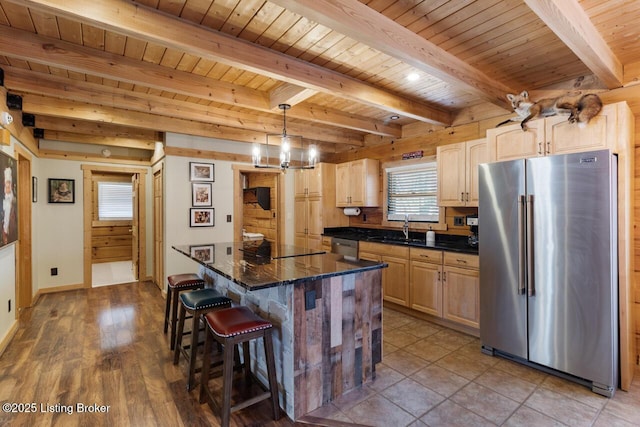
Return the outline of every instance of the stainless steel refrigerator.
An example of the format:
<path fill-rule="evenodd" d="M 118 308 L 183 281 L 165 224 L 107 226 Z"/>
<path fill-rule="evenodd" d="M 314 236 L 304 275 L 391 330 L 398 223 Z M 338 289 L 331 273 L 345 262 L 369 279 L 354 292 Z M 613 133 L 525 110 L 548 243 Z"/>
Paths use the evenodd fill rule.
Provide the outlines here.
<path fill-rule="evenodd" d="M 479 168 L 480 337 L 484 353 L 501 355 L 575 380 L 591 387 L 594 392 L 608 396 L 613 395 L 619 383 L 618 362 L 617 192 L 617 158 L 607 150 L 483 164 Z"/>

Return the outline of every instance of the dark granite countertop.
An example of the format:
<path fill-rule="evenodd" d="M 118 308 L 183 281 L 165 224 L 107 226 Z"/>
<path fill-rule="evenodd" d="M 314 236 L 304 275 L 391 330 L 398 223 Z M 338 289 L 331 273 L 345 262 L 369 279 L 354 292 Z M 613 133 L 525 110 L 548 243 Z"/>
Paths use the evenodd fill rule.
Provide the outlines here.
<path fill-rule="evenodd" d="M 305 249 L 289 245 L 274 245 L 266 241 L 249 241 L 245 242 L 216 243 L 192 245 L 176 245 L 171 247 L 209 269 L 250 290 L 256 290 L 276 286 L 293 284 L 305 281 L 350 274 L 363 271 L 383 268 L 387 266 L 383 263 L 345 258 L 341 255 Z"/>
<path fill-rule="evenodd" d="M 409 232 L 409 239 L 405 239 L 402 231 L 379 229 L 374 229 L 358 227 L 338 227 L 334 228 L 325 228 L 323 235 L 330 237 L 336 237 L 351 240 L 416 247 L 423 248 L 443 250 L 478 255 L 478 247 L 473 247 L 468 244 L 467 237 L 463 236 L 459 236 L 436 234 L 436 241 L 435 246 L 426 246 L 426 232 Z"/>

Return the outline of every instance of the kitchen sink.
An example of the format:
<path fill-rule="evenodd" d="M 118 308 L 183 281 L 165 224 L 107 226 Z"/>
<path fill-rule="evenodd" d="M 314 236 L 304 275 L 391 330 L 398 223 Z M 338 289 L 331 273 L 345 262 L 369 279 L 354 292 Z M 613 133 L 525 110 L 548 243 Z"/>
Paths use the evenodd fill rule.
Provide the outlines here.
<path fill-rule="evenodd" d="M 367 241 L 386 243 L 394 243 L 411 244 L 420 243 L 424 244 L 426 240 L 420 239 L 416 239 L 412 238 L 406 239 L 404 237 L 388 236 L 372 236 L 367 238 Z"/>

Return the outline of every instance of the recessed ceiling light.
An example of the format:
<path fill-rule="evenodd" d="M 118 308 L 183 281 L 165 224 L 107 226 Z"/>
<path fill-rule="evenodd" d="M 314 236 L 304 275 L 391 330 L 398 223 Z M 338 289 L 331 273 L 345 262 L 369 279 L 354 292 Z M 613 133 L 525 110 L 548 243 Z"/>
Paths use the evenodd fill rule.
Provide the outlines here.
<path fill-rule="evenodd" d="M 398 115 L 393 115 L 389 117 L 391 118 L 389 119 L 393 120 L 397 120 L 401 117 Z"/>
<path fill-rule="evenodd" d="M 407 80 L 413 82 L 413 81 L 417 81 L 420 77 L 418 73 L 411 73 L 406 76 Z"/>

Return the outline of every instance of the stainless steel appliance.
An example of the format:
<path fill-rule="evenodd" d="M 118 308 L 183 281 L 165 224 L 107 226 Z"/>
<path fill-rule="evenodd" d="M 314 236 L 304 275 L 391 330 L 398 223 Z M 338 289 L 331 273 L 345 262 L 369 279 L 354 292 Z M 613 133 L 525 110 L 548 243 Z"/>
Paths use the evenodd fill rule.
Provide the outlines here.
<path fill-rule="evenodd" d="M 358 242 L 359 241 L 333 237 L 332 239 L 331 252 L 333 253 L 340 254 L 344 256 L 355 260 L 358 256 Z"/>
<path fill-rule="evenodd" d="M 617 158 L 607 150 L 554 156 L 479 165 L 480 194 L 479 217 L 483 224 L 479 243 L 480 265 L 480 336 L 484 353 L 499 354 L 558 374 L 567 373 L 575 380 L 591 387 L 594 392 L 608 396 L 613 396 L 619 382 L 618 375 L 617 180 Z"/>

